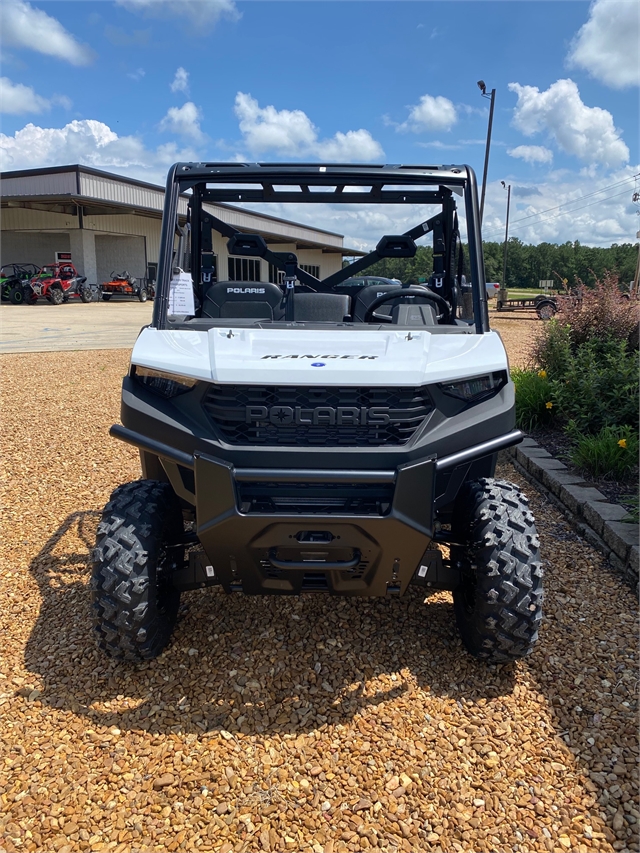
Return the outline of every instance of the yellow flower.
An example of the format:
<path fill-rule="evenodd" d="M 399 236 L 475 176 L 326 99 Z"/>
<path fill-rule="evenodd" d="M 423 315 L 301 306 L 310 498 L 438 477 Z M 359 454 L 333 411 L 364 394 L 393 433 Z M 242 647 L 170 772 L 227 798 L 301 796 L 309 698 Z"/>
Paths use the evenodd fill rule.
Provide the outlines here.
<path fill-rule="evenodd" d="M 554 404 L 550 401 L 549 400 L 546 404 L 546 408 L 549 410 L 552 409 L 553 405 Z"/>
<path fill-rule="evenodd" d="M 620 446 L 622 448 L 626 448 L 627 446 L 627 440 L 624 438 L 623 438 L 618 441 L 618 446 Z"/>
<path fill-rule="evenodd" d="M 547 372 L 543 369 L 541 369 L 538 373 L 537 375 L 541 378 L 545 379 L 547 376 Z"/>

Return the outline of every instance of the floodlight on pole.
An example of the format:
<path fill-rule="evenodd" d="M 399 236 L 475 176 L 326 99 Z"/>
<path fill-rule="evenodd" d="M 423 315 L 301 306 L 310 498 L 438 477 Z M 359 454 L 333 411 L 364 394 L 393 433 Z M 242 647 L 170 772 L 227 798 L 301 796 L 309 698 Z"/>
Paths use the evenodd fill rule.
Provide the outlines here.
<path fill-rule="evenodd" d="M 486 188 L 491 138 L 495 99 L 496 89 L 492 89 L 490 94 L 487 94 L 486 85 L 484 80 L 478 80 L 477 85 L 480 90 L 482 97 L 490 98 L 490 109 L 487 136 L 482 186 L 481 192 L 480 213 L 480 222 L 482 226 Z"/>

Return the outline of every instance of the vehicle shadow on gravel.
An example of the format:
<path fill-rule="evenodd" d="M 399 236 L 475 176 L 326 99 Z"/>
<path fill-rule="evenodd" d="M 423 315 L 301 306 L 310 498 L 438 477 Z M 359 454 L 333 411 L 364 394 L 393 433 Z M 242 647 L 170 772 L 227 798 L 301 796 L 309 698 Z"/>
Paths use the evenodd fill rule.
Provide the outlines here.
<path fill-rule="evenodd" d="M 42 680 L 40 703 L 86 716 L 89 724 L 114 725 L 125 730 L 200 734 L 222 729 L 253 734 L 270 731 L 304 733 L 328 723 L 348 722 L 360 709 L 404 697 L 408 703 L 416 688 L 461 702 L 495 698 L 513 692 L 514 666 L 488 666 L 469 657 L 458 638 L 450 595 L 442 592 L 424 603 L 421 591 L 412 590 L 402 599 L 331 598 L 326 596 L 264 597 L 227 596 L 215 588 L 183 594 L 180 620 L 169 647 L 158 659 L 140 664 L 111 661 L 97 649 L 91 627 L 90 592 L 90 559 L 99 513 L 90 510 L 69 515 L 30 564 L 42 594 L 41 610 L 25 649 L 26 668 Z"/>

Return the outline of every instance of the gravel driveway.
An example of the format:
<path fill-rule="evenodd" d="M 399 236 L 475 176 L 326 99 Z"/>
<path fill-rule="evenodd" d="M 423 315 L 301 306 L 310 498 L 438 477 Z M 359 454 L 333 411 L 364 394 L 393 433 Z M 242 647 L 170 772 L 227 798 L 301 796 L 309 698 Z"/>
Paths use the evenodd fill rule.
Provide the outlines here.
<path fill-rule="evenodd" d="M 89 630 L 88 559 L 99 511 L 116 484 L 140 476 L 136 451 L 108 438 L 106 429 L 119 417 L 119 380 L 126 369 L 127 351 L 70 352 L 63 357 L 23 354 L 2 356 L 4 463 L 0 679 L 0 849 L 36 851 L 306 851 L 342 853 L 375 848 L 386 851 L 638 851 L 637 721 L 635 707 L 637 632 L 635 596 L 530 485 L 526 485 L 540 529 L 547 574 L 546 612 L 539 645 L 531 658 L 516 665 L 487 667 L 466 655 L 457 637 L 449 593 L 423 600 L 417 591 L 400 600 L 226 597 L 215 589 L 188 593 L 173 642 L 161 658 L 146 665 L 114 665 L 97 652 Z M 505 462 L 501 473 L 518 482 L 519 476 Z"/>

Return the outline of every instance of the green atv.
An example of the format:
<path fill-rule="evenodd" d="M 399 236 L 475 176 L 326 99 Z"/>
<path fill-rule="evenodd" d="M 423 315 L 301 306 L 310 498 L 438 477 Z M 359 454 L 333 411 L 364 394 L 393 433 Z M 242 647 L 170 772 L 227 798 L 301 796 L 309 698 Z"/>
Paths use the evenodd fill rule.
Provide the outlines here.
<path fill-rule="evenodd" d="M 25 303 L 31 292 L 30 281 L 40 273 L 40 268 L 34 264 L 28 263 L 25 264 L 15 263 L 3 265 L 0 269 L 0 299 L 3 301 L 8 301 L 15 305 Z"/>

